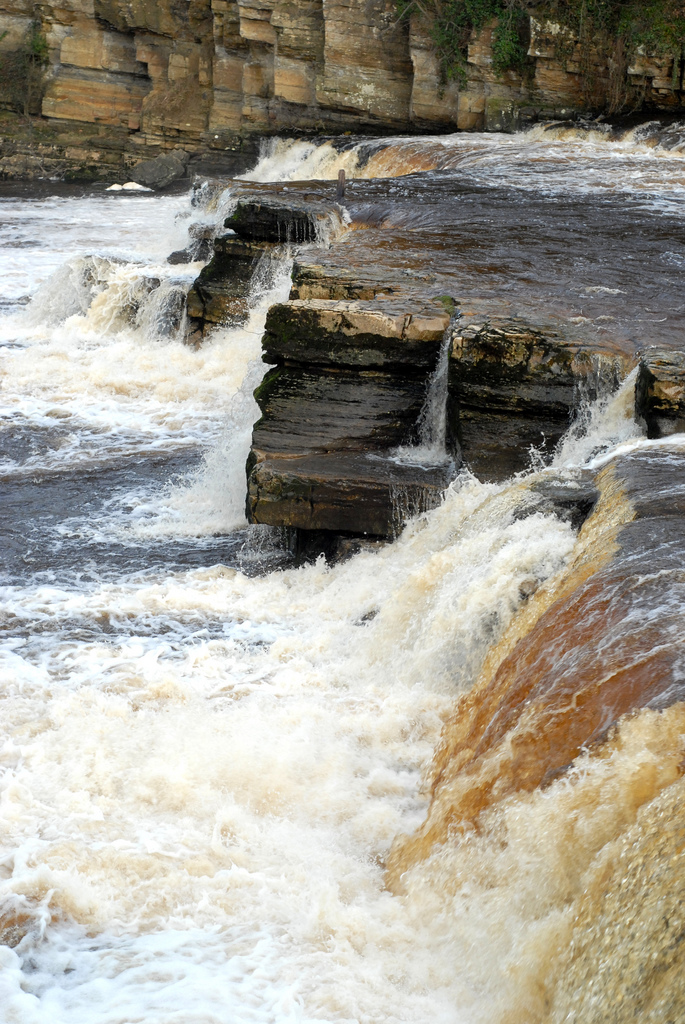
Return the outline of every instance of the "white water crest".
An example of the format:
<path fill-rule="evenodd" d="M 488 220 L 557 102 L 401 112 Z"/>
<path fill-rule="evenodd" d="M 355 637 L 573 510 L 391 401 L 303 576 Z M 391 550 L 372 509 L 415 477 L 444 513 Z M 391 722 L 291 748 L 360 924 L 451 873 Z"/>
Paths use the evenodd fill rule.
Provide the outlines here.
<path fill-rule="evenodd" d="M 534 192 L 554 198 L 565 194 L 607 196 L 624 193 L 638 198 L 648 209 L 681 217 L 685 195 L 685 126 L 680 124 L 659 132 L 655 124 L 644 124 L 616 138 L 605 125 L 588 126 L 549 122 L 512 135 L 465 132 L 442 136 L 398 137 L 375 140 L 342 140 L 320 143 L 274 138 L 264 143 L 258 165 L 243 178 L 259 182 L 277 181 L 334 180 L 343 169 L 349 179 L 391 178 L 428 171 L 446 172 L 457 170 L 464 181 Z"/>
<path fill-rule="evenodd" d="M 265 367 L 258 359 L 266 309 L 289 292 L 289 259 L 261 265 L 245 325 L 216 331 L 196 350 L 185 345 L 169 311 L 201 266 L 170 267 L 163 257 L 188 241 L 190 199 L 116 195 L 39 201 L 9 204 L 15 242 L 32 218 L 41 226 L 40 244 L 23 248 L 24 270 L 1 264 L 6 296 L 38 292 L 33 304 L 2 318 L 2 434 L 30 432 L 31 445 L 5 457 L 3 482 L 21 486 L 15 514 L 43 493 L 39 522 L 54 544 L 55 566 L 36 565 L 27 536 L 21 570 L 0 584 L 0 1021 L 4 1024 L 380 1024 L 485 1024 L 518 1000 L 532 947 L 546 948 L 558 922 L 568 916 L 568 885 L 581 879 L 582 821 L 573 834 L 573 787 L 567 779 L 506 807 L 482 835 L 469 835 L 412 870 L 402 896 L 388 891 L 384 868 L 394 840 L 423 821 L 428 801 L 425 780 L 445 720 L 531 592 L 566 567 L 577 539 L 570 522 L 529 508 L 528 478 L 494 486 L 463 473 L 451 484 L 440 507 L 413 520 L 397 540 L 331 568 L 323 562 L 253 576 L 218 558 L 200 566 L 171 564 L 173 545 L 194 537 L 201 545 L 244 524 L 244 464 L 256 408 L 251 394 Z M 631 381 L 589 409 L 561 446 L 551 472 L 566 473 L 622 444 L 647 445 L 633 421 Z M 253 175 L 296 176 L 321 168 L 316 144 L 274 142 Z M 187 453 L 197 457 L 180 481 L 162 467 L 109 494 L 108 471 Z M 503 161 L 527 141 L 473 137 L 471 157 L 498 150 Z M 66 503 L 80 473 L 90 483 L 57 524 L 48 518 L 53 493 Z M 58 556 L 70 537 L 97 554 L 61 572 Z M 127 545 L 138 553 L 114 572 L 104 554 Z M 430 445 L 445 445 L 440 411 L 431 406 Z M 339 155 L 327 143 L 328 176 L 354 151 Z M 219 220 L 227 207 L 191 215 Z M 439 144 L 467 152 L 462 138 Z M 169 549 L 169 565 L 149 554 Z M 266 531 L 264 550 L 278 541 Z"/>
<path fill-rule="evenodd" d="M 3 748 L 8 876 L 0 891 L 35 921 L 17 954 L 7 954 L 5 1002 L 18 1020 L 87 1021 L 95 1003 L 100 1020 L 124 1020 L 133 1009 L 171 1021 L 180 998 L 191 999 L 195 1020 L 220 1020 L 227 1005 L 243 1020 L 304 1020 L 452 1020 L 459 1001 L 451 959 L 414 920 L 421 909 L 394 899 L 383 888 L 383 860 L 396 833 L 416 826 L 424 811 L 419 782 L 453 697 L 455 651 L 467 686 L 490 640 L 512 619 L 524 579 L 546 577 L 563 563 L 573 544 L 573 532 L 553 517 L 515 518 L 516 500 L 468 480 L 452 491 L 442 508 L 407 532 L 397 544 L 328 571 L 322 564 L 254 580 L 220 566 L 152 581 L 89 588 L 81 594 L 43 586 L 4 593 L 6 612 L 55 629 L 70 622 L 84 629 L 109 621 L 116 637 L 24 641 L 5 652 L 4 673 L 9 721 L 17 721 Z M 42 709 L 30 736 L 22 737 L 20 708 Z M 31 950 L 37 968 L 28 980 L 13 957 Z"/>

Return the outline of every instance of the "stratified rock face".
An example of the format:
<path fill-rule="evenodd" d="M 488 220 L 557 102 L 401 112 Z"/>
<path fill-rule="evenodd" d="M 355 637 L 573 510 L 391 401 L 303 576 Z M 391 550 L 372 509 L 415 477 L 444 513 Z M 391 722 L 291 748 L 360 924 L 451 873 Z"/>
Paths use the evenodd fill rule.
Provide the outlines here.
<path fill-rule="evenodd" d="M 648 437 L 657 438 L 685 431 L 685 354 L 673 351 L 649 350 L 641 361 L 636 391 L 636 414 L 646 422 Z"/>
<path fill-rule="evenodd" d="M 399 462 L 395 450 L 416 442 L 419 416 L 424 405 L 430 373 L 434 370 L 449 317 L 437 306 L 379 301 L 296 300 L 272 307 L 267 317 L 263 359 L 276 364 L 255 393 L 263 417 L 255 425 L 248 467 L 247 517 L 252 522 L 300 528 L 388 536 L 398 531 L 409 516 L 436 505 L 452 471 L 448 465 L 428 469 Z"/>
<path fill-rule="evenodd" d="M 260 259 L 272 252 L 273 246 L 269 243 L 246 241 L 231 233 L 215 239 L 213 257 L 200 273 L 188 295 L 187 310 L 190 323 L 190 339 L 197 343 L 205 333 L 219 325 L 235 325 L 246 319 L 252 278 Z"/>
<path fill-rule="evenodd" d="M 264 359 L 268 363 L 293 362 L 306 366 L 385 370 L 400 368 L 421 374 L 433 370 L 437 362 L 439 348 L 449 318 L 439 308 L 433 307 L 406 313 L 406 305 L 385 301 L 367 302 L 312 299 L 296 300 L 272 306 L 267 317 L 263 341 Z"/>
<path fill-rule="evenodd" d="M 299 243 L 320 241 L 326 236 L 339 233 L 345 222 L 344 210 L 337 204 L 314 197 L 304 198 L 300 200 L 273 195 L 262 194 L 254 196 L 248 195 L 239 198 L 234 211 L 225 221 L 225 226 L 241 237 L 255 241 Z"/>
<path fill-rule="evenodd" d="M 493 21 L 470 39 L 464 85 L 443 83 L 429 19 L 421 13 L 399 23 L 395 0 L 156 0 L 50 0 L 37 6 L 32 0 L 0 0 L 0 57 L 6 60 L 20 54 L 33 24 L 37 21 L 49 47 L 50 64 L 42 88 L 42 114 L 60 128 L 54 146 L 65 169 L 95 175 L 101 165 L 109 178 L 116 167 L 122 180 L 131 167 L 180 145 L 204 172 L 232 170 L 256 155 L 247 137 L 280 130 L 365 131 L 425 129 L 508 130 L 533 117 L 564 117 L 587 106 L 582 72 L 591 69 L 596 110 L 611 87 L 611 70 L 597 51 L 584 51 L 570 35 L 559 48 L 559 27 L 532 12 L 529 55 L 535 74 L 524 79 L 511 71 L 499 76 L 492 68 Z M 657 60 L 644 53 L 628 70 L 628 91 L 662 110 L 680 107 L 679 78 L 672 56 Z M 41 111 L 41 87 L 31 86 L 0 75 L 0 106 Z M 5 174 L 30 174 L 30 162 L 6 162 Z M 59 158 L 47 148 L 39 152 L 44 163 Z M 117 161 L 106 145 L 114 139 Z"/>
<path fill-rule="evenodd" d="M 448 417 L 453 437 L 459 444 L 465 462 L 480 479 L 503 480 L 529 466 L 532 448 L 547 456 L 553 451 L 583 401 L 590 402 L 615 387 L 628 366 L 620 356 L 588 351 L 556 329 L 536 327 L 518 320 L 493 318 L 458 324 L 455 328 L 449 359 Z"/>

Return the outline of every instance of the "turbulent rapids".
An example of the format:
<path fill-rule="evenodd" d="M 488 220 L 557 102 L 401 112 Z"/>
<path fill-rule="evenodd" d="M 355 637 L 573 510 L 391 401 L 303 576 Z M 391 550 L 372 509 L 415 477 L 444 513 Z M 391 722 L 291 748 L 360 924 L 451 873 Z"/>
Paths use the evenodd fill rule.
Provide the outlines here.
<path fill-rule="evenodd" d="M 561 125 L 523 135 L 269 143 L 244 183 L 209 183 L 185 195 L 113 193 L 49 184 L 0 192 L 0 455 L 2 566 L 0 577 L 0 1024 L 249 1024 L 492 1024 L 675 1022 L 684 1018 L 685 684 L 685 443 L 664 403 L 681 401 L 671 378 L 659 393 L 643 363 L 652 344 L 668 354 L 681 348 L 685 167 L 681 126 L 644 125 L 625 133 Z M 315 288 L 320 267 L 350 288 L 403 279 L 445 302 L 453 334 L 477 310 L 570 325 L 597 356 L 564 434 L 526 453 L 527 467 L 504 478 L 455 469 L 438 505 L 411 518 L 394 540 L 370 542 L 336 564 L 299 557 L 287 530 L 245 522 L 246 462 L 260 409 L 252 396 L 267 369 L 261 359 L 264 328 L 294 289 Z M 193 334 L 193 295 L 206 262 L 197 242 L 217 235 L 242 189 L 270 182 L 283 202 L 299 181 L 313 207 L 332 198 L 339 169 L 348 173 L 345 218 L 324 220 L 314 243 L 253 252 L 246 302 L 229 295 L 231 315 Z M 392 450 L 397 464 L 448 463 L 447 332 L 419 406 L 415 441 Z M 663 400 L 651 422 L 635 410 L 649 388 Z"/>

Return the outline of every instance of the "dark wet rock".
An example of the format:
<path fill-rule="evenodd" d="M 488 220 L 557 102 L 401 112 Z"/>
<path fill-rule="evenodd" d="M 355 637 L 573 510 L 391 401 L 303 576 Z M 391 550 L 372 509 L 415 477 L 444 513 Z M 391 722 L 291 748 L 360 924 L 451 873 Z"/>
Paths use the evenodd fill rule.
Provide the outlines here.
<path fill-rule="evenodd" d="M 249 465 L 247 511 L 249 521 L 297 528 L 379 536 L 393 536 L 408 518 L 436 504 L 449 479 L 452 466 L 422 468 L 397 462 L 394 449 L 416 443 L 418 420 L 425 401 L 428 380 L 437 363 L 441 341 L 450 318 L 439 305 L 407 306 L 378 302 L 365 303 L 298 300 L 272 307 L 267 319 L 263 358 L 276 364 L 254 394 L 263 414 L 254 429 Z"/>
<path fill-rule="evenodd" d="M 191 262 L 208 260 L 214 252 L 213 242 L 209 239 L 200 239 L 184 249 L 172 252 L 167 258 L 167 262 L 173 265 L 186 264 Z"/>
<path fill-rule="evenodd" d="M 594 473 L 589 470 L 576 470 L 571 476 L 561 477 L 545 476 L 535 482 L 528 492 L 537 503 L 536 511 L 542 511 L 546 514 L 552 513 L 569 522 L 575 529 L 579 529 L 592 512 L 600 496 Z"/>
<path fill-rule="evenodd" d="M 600 393 L 615 389 L 627 368 L 627 361 L 618 353 L 587 348 L 556 327 L 539 327 L 513 318 L 463 319 L 455 328 L 450 351 L 448 417 L 452 442 L 460 447 L 463 459 L 477 476 L 486 480 L 502 480 L 529 466 L 532 448 L 545 457 L 551 454 L 582 403 L 594 401 Z"/>
<path fill-rule="evenodd" d="M 303 365 L 369 368 L 406 367 L 414 371 L 431 370 L 435 366 L 444 333 L 449 323 L 449 316 L 439 304 L 425 303 L 421 306 L 408 307 L 406 303 L 341 301 L 316 299 L 292 301 L 272 306 L 267 317 L 263 341 L 264 361 L 271 363 L 294 361 Z"/>
<path fill-rule="evenodd" d="M 169 153 L 165 153 L 153 159 L 142 161 L 134 167 L 131 173 L 131 180 L 152 189 L 160 189 L 164 188 L 173 182 L 185 176 L 189 159 L 188 154 L 180 150 L 175 150 Z"/>
<path fill-rule="evenodd" d="M 202 270 L 188 294 L 187 304 L 191 341 L 200 341 L 204 333 L 221 324 L 238 324 L 246 318 L 252 277 L 261 258 L 274 249 L 270 243 L 244 241 L 231 234 L 218 237 L 213 244 L 213 258 Z"/>
<path fill-rule="evenodd" d="M 419 472 L 413 467 L 401 466 L 363 452 L 332 452 L 296 457 L 265 453 L 253 448 L 248 465 L 248 486 L 247 513 L 251 522 L 293 526 L 303 531 L 322 530 L 380 537 L 395 536 L 409 518 L 438 505 L 449 480 L 449 471 L 445 468 Z"/>
<path fill-rule="evenodd" d="M 665 350 L 653 349 L 647 352 L 641 361 L 636 390 L 636 414 L 646 422 L 648 437 L 657 438 L 685 431 L 685 353 Z"/>
<path fill-rule="evenodd" d="M 416 424 L 425 396 L 425 376 L 414 373 L 405 375 L 386 371 L 327 370 L 323 368 L 279 365 L 269 372 L 255 393 L 262 415 L 253 431 L 253 448 L 287 456 L 315 452 L 324 453 L 343 450 L 377 451 L 411 443 L 416 433 Z"/>
<path fill-rule="evenodd" d="M 363 551 L 376 551 L 388 541 L 386 537 L 363 536 L 342 531 L 286 529 L 289 553 L 295 558 L 295 564 L 305 564 L 316 560 L 323 554 L 328 564 L 336 564 L 346 560 Z M 377 614 L 376 609 L 362 618 L 357 625 L 363 625 Z"/>
<path fill-rule="evenodd" d="M 245 194 L 240 197 L 234 211 L 225 221 L 225 227 L 234 231 L 239 237 L 255 241 L 299 243 L 320 241 L 329 235 L 339 233 L 345 222 L 344 209 L 336 203 L 322 199 L 318 196 L 270 194 L 265 190 L 252 194 Z"/>

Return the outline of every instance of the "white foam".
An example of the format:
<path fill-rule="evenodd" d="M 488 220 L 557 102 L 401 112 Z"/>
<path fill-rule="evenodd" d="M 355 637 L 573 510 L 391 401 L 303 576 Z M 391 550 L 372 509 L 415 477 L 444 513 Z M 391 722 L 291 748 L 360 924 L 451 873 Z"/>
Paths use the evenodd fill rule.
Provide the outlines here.
<path fill-rule="evenodd" d="M 334 180 L 343 168 L 348 178 L 395 177 L 426 170 L 456 170 L 463 179 L 557 197 L 561 195 L 628 195 L 650 210 L 681 217 L 685 195 L 685 152 L 649 138 L 647 128 L 633 130 L 617 140 L 605 132 L 545 124 L 517 134 L 462 133 L 446 136 L 401 137 L 353 142 L 340 151 L 329 142 L 318 144 L 296 140 L 276 139 L 265 142 L 257 166 L 245 176 L 246 180 L 275 181 Z"/>
<path fill-rule="evenodd" d="M 0 422 L 7 430 L 31 422 L 46 428 L 60 426 L 60 445 L 33 453 L 20 465 L 4 459 L 0 471 L 7 473 L 53 472 L 79 463 L 95 466 L 115 457 L 192 447 L 209 448 L 224 432 L 227 406 L 244 382 L 248 364 L 257 359 L 270 285 L 256 288 L 251 316 L 242 328 L 218 331 L 197 351 L 184 344 L 185 324 L 183 310 L 186 293 L 202 264 L 172 266 L 156 257 L 161 241 L 143 219 L 137 231 L 150 234 L 152 254 L 130 255 L 128 234 L 124 231 L 119 252 L 110 244 L 102 254 L 102 241 L 94 255 L 72 257 L 41 284 L 28 308 L 2 320 L 2 336 L 12 339 L 12 345 L 0 347 L 0 362 L 4 379 L 4 400 Z M 160 232 L 164 249 L 187 240 L 187 198 L 166 203 L 174 229 Z M 61 232 L 63 213 L 60 206 L 47 208 L 44 234 L 51 230 L 50 216 L 55 215 L 54 231 Z M 107 204 L 111 235 L 120 235 L 122 224 Z M 143 201 L 143 209 L 149 213 L 153 201 Z M 223 216 L 223 207 L 212 215 Z"/>
<path fill-rule="evenodd" d="M 417 824 L 425 808 L 419 785 L 456 687 L 468 684 L 492 638 L 506 626 L 519 603 L 521 581 L 555 571 L 573 545 L 572 530 L 550 517 L 515 518 L 516 498 L 502 489 L 465 480 L 452 489 L 444 506 L 406 532 L 397 544 L 330 570 L 321 564 L 253 580 L 220 567 L 74 592 L 46 586 L 3 593 L 7 613 L 29 616 L 34 623 L 111 623 L 119 639 L 29 641 L 8 651 L 3 669 L 12 731 L 4 748 L 3 803 L 12 838 L 12 870 L 0 893 L 47 901 L 52 918 L 45 941 L 25 940 L 40 969 L 36 978 L 8 972 L 6 1004 L 30 1008 L 37 1021 L 86 1020 L 96 1004 L 100 1020 L 118 1020 L 133 1007 L 146 1019 L 172 1020 L 174 1011 L 212 1021 L 231 1007 L 237 1019 L 324 1021 L 385 1019 L 399 1023 L 462 1020 L 463 978 L 455 977 L 453 958 L 413 921 L 415 910 L 384 890 L 382 862 L 396 833 Z M 46 725 L 23 740 L 17 715 L 23 706 Z M 74 925 L 99 936 L 88 952 Z M 203 636 L 209 620 L 224 622 L 222 633 Z M 64 963 L 77 969 L 65 978 Z"/>
<path fill-rule="evenodd" d="M 565 913 L 559 878 L 544 868 L 555 788 L 535 797 L 534 813 L 507 807 L 511 853 L 499 835 L 470 838 L 448 850 L 450 890 L 437 854 L 429 868 L 414 871 L 405 898 L 385 889 L 384 862 L 396 834 L 414 829 L 426 812 L 425 776 L 444 720 L 521 604 L 523 590 L 563 568 L 574 547 L 573 529 L 553 516 L 521 514 L 526 482 L 488 486 L 462 474 L 438 509 L 413 521 L 395 543 L 328 569 L 323 562 L 254 579 L 221 565 L 181 572 L 145 571 L 114 582 L 90 576 L 74 583 L 42 577 L 0 589 L 3 619 L 15 635 L 0 642 L 0 692 L 4 702 L 0 740 L 0 921 L 23 912 L 26 935 L 15 951 L 0 946 L 0 1006 L 7 1024 L 133 1024 L 226 1024 L 227 1020 L 284 1023 L 481 1024 L 509 991 L 525 937 Z M 1 330 L 21 345 L 3 352 L 6 415 L 30 424 L 69 423 L 74 439 L 39 465 L 96 464 L 115 453 L 215 443 L 196 479 L 165 490 L 163 509 L 142 493 L 127 516 L 106 513 L 92 526 L 104 541 L 205 535 L 241 522 L 245 448 L 255 410 L 251 397 L 265 307 L 287 288 L 287 264 L 256 296 L 246 327 L 217 333 L 196 352 L 154 329 L 161 286 L 146 291 L 151 276 L 172 287 L 190 281 L 162 264 L 152 219 L 133 228 L 133 202 L 187 213 L 180 199 L 112 199 L 110 234 L 81 223 L 61 252 L 73 261 L 79 236 L 102 261 L 95 286 L 67 295 L 52 286 L 39 323 L 5 318 Z M 555 473 L 600 457 L 598 449 L 637 444 L 629 381 L 618 395 L 591 409 L 558 453 Z M 42 209 L 54 237 L 83 207 L 72 201 Z M 123 315 L 143 289 L 148 318 Z M 314 147 L 295 155 L 290 173 L 319 158 Z M 125 248 L 133 262 L 115 261 Z"/>

